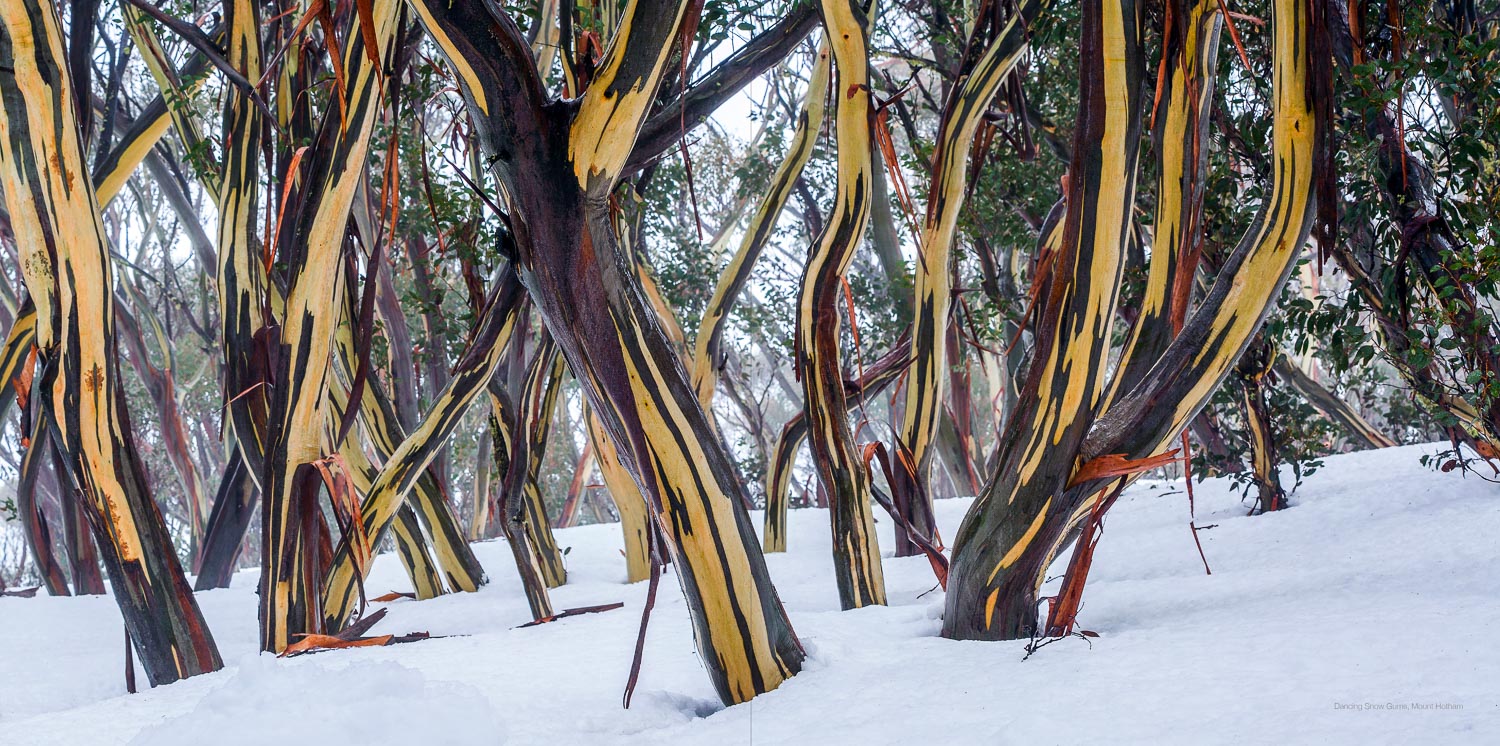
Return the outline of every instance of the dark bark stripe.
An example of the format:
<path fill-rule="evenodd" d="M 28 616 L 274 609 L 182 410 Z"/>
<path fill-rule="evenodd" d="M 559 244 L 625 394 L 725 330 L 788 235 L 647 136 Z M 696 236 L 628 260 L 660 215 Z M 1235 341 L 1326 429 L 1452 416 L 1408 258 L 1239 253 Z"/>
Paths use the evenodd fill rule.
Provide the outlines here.
<path fill-rule="evenodd" d="M 51 533 L 40 502 L 37 498 L 39 474 L 46 464 L 52 449 L 47 437 L 47 420 L 50 414 L 44 411 L 32 413 L 32 426 L 26 435 L 30 445 L 24 449 L 18 471 L 16 486 L 15 508 L 39 575 L 49 594 L 55 596 L 69 596 L 70 592 L 62 567 L 56 558 Z M 37 407 L 44 410 L 46 406 L 45 394 L 33 398 Z"/>

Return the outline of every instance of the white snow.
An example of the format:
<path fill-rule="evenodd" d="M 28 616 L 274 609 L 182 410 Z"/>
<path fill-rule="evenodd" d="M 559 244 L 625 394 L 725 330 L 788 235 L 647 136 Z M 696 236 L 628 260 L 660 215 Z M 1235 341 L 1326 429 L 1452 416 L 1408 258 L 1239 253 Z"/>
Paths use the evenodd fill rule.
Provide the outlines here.
<path fill-rule="evenodd" d="M 477 546 L 493 582 L 479 593 L 394 603 L 374 633 L 428 631 L 445 639 L 284 659 L 255 655 L 255 573 L 237 575 L 232 589 L 198 594 L 228 665 L 224 671 L 132 695 L 124 694 L 122 633 L 118 613 L 109 598 L 0 598 L 0 744 L 338 744 L 807 743 L 1500 743 L 1500 652 L 1490 636 L 1500 629 L 1500 485 L 1422 467 L 1417 458 L 1440 447 L 1416 446 L 1328 458 L 1281 513 L 1251 517 L 1222 479 L 1197 485 L 1198 525 L 1213 575 L 1205 575 L 1191 536 L 1181 482 L 1138 483 L 1109 514 L 1079 622 L 1100 637 L 1057 641 L 1023 661 L 1025 643 L 952 642 L 938 637 L 943 597 L 924 558 L 885 558 L 890 607 L 840 612 L 834 590 L 825 511 L 793 511 L 788 554 L 769 556 L 770 569 L 810 657 L 803 672 L 778 690 L 739 707 L 722 708 L 696 658 L 684 608 L 672 575 L 664 577 L 634 704 L 620 707 L 646 584 L 624 585 L 618 528 L 612 525 L 563 529 L 571 582 L 552 593 L 556 609 L 623 601 L 626 608 L 517 630 L 529 617 L 506 547 L 495 542 Z M 372 596 L 408 585 L 392 558 L 382 557 L 369 586 Z M 945 536 L 951 536 L 969 500 L 945 500 L 937 505 Z M 889 521 L 881 522 L 881 539 L 890 545 Z"/>

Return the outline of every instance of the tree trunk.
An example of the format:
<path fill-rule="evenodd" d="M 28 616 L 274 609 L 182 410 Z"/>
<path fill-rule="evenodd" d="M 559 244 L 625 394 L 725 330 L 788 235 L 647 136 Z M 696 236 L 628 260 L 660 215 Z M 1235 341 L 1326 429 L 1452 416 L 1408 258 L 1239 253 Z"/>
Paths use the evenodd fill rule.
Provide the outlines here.
<path fill-rule="evenodd" d="M 505 185 L 518 252 L 518 272 L 608 434 L 663 527 L 694 624 L 700 656 L 725 703 L 741 702 L 775 687 L 800 669 L 803 654 L 773 588 L 746 513 L 734 468 L 702 410 L 679 359 L 644 298 L 630 255 L 617 245 L 609 201 L 661 79 L 667 53 L 686 16 L 695 22 L 698 9 L 665 0 L 635 0 L 626 6 L 619 36 L 608 48 L 581 100 L 548 102 L 524 38 L 509 17 L 479 6 L 424 0 L 417 7 L 423 23 L 456 70 L 492 173 Z"/>
<path fill-rule="evenodd" d="M 968 193 L 968 155 L 977 132 L 1002 81 L 1006 79 L 1027 50 L 1031 27 L 1047 0 L 1023 0 L 1003 29 L 991 30 L 992 15 L 976 23 L 962 69 L 962 84 L 951 89 L 940 122 L 931 169 L 931 185 L 921 233 L 915 283 L 913 348 L 899 434 L 894 446 L 892 500 L 915 530 L 929 537 L 935 536 L 936 528 L 932 513 L 930 473 L 933 451 L 949 377 L 948 329 L 952 321 L 952 250 L 959 218 Z M 899 557 L 919 553 L 918 545 L 899 531 L 896 549 Z M 988 31 L 995 35 L 986 47 L 975 43 Z"/>
<path fill-rule="evenodd" d="M 112 270 L 95 192 L 76 183 L 87 172 L 55 8 L 30 0 L 0 3 L 0 83 L 8 94 L 0 99 L 0 174 L 28 290 L 38 309 L 37 344 L 42 356 L 41 394 L 50 398 L 49 430 L 60 452 L 66 456 L 73 488 L 79 489 L 129 632 L 153 686 L 219 668 L 221 664 L 211 636 L 187 584 L 160 513 L 147 489 L 145 472 L 133 440 L 116 350 Z"/>
<path fill-rule="evenodd" d="M 656 531 L 643 497 L 596 416 L 590 412 L 588 418 L 590 441 L 597 455 L 601 474 L 618 513 L 623 537 L 627 576 L 626 583 L 633 583 L 648 579 L 651 574 L 651 532 Z"/>
<path fill-rule="evenodd" d="M 1270 195 L 1199 307 L 1144 377 L 1093 420 L 1086 437 L 1073 431 L 1075 416 L 1063 416 L 1066 432 L 1043 434 L 1052 445 L 1023 460 L 1032 449 L 1015 447 L 1034 426 L 1025 413 L 1050 409 L 1052 403 L 1038 401 L 1046 380 L 1055 380 L 1057 312 L 1045 311 L 1032 368 L 1016 415 L 1008 425 L 996 476 L 965 519 L 956 538 L 944 625 L 944 636 L 962 639 L 1026 638 L 1036 630 L 1037 593 L 1053 556 L 1105 487 L 1121 476 L 1110 465 L 1132 467 L 1166 448 L 1201 409 L 1252 338 L 1300 254 L 1312 224 L 1314 151 L 1325 145 L 1327 121 L 1317 110 L 1320 61 L 1311 48 L 1314 8 L 1302 0 L 1277 0 L 1274 7 L 1273 165 Z M 1101 35 L 1104 18 L 1134 19 L 1129 2 L 1117 13 L 1102 14 L 1102 1 L 1084 5 L 1084 123 L 1114 121 L 1095 100 L 1105 73 L 1118 80 L 1140 66 L 1131 49 L 1100 50 L 1102 40 L 1121 39 L 1120 27 Z M 1074 162 L 1065 246 L 1073 247 L 1084 215 L 1093 210 L 1091 192 L 1130 184 L 1129 176 L 1102 173 Z M 1085 348 L 1068 351 L 1080 372 L 1100 371 L 1101 337 L 1110 327 L 1094 324 L 1095 333 L 1073 338 Z M 1102 137 L 1081 126 L 1075 140 L 1075 160 L 1092 161 Z M 1074 281 L 1074 257 L 1053 266 L 1052 291 L 1060 294 Z M 1129 213 L 1111 208 L 1120 218 L 1118 232 L 1124 234 Z M 1074 313 L 1068 329 L 1088 329 Z M 1081 277 L 1094 284 L 1108 279 L 1089 272 Z M 1135 152 L 1133 137 L 1114 141 L 1130 144 L 1125 157 Z M 1124 37 L 1129 38 L 1137 22 L 1126 20 Z M 1135 112 L 1116 127 L 1138 121 L 1138 107 Z M 1109 201 L 1129 205 L 1116 194 Z"/>
<path fill-rule="evenodd" d="M 1280 481 L 1278 450 L 1275 425 L 1266 400 L 1266 377 L 1270 370 L 1274 352 L 1258 334 L 1256 339 L 1242 356 L 1237 367 L 1242 405 L 1246 428 L 1246 439 L 1249 444 L 1251 471 L 1258 494 L 1257 506 L 1261 512 L 1275 511 L 1286 507 L 1286 495 Z"/>
<path fill-rule="evenodd" d="M 883 572 L 874 526 L 869 474 L 859 459 L 845 413 L 847 408 L 840 357 L 844 276 L 864 235 L 869 212 L 871 171 L 870 140 L 874 114 L 868 83 L 868 16 L 874 9 L 873 1 L 862 7 L 853 0 L 824 0 L 822 7 L 835 64 L 834 88 L 836 95 L 835 127 L 838 150 L 838 183 L 835 206 L 811 253 L 802 278 L 798 316 L 798 334 L 794 359 L 803 387 L 809 444 L 819 480 L 830 496 L 835 573 L 841 605 L 846 609 L 886 603 Z"/>

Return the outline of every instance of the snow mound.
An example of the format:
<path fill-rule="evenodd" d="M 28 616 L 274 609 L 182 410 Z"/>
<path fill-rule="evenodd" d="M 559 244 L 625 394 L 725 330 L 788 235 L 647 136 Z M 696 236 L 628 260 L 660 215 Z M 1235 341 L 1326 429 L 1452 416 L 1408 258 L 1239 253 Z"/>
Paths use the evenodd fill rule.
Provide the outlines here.
<path fill-rule="evenodd" d="M 272 743 L 363 744 L 386 743 L 430 744 L 436 746 L 491 746 L 506 742 L 505 730 L 491 704 L 470 685 L 431 680 L 420 671 L 393 661 L 360 661 L 324 664 L 314 656 L 298 661 L 279 661 L 268 655 L 248 657 L 190 711 L 146 728 L 130 742 L 131 746 L 259 746 Z"/>

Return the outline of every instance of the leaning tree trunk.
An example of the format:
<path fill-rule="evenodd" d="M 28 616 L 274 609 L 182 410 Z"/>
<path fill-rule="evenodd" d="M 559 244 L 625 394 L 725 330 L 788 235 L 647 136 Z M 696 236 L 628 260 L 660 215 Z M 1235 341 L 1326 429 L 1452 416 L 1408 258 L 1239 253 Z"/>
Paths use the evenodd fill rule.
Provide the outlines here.
<path fill-rule="evenodd" d="M 422 525 L 409 505 L 403 507 L 393 527 L 396 554 L 412 582 L 415 595 L 419 599 L 433 598 L 447 592 L 429 549 L 429 543 Z M 340 454 L 344 461 L 345 472 L 357 494 L 365 494 L 378 476 L 379 470 L 372 461 L 362 439 L 352 432 L 340 436 L 343 422 L 348 413 L 350 392 L 345 381 L 336 381 L 329 391 L 331 405 L 327 430 L 328 450 Z M 350 541 L 359 540 L 351 536 Z"/>
<path fill-rule="evenodd" d="M 556 344 L 543 332 L 543 339 L 537 350 L 523 390 L 523 400 L 519 409 L 521 421 L 527 425 L 524 437 L 528 439 L 525 462 L 519 467 L 525 469 L 523 488 L 517 504 L 512 506 L 520 519 L 548 587 L 555 588 L 565 584 L 567 575 L 562 555 L 553 533 L 540 483 L 541 469 L 550 437 L 553 418 L 564 372 L 564 362 L 558 354 Z"/>
<path fill-rule="evenodd" d="M 1279 379 L 1289 385 L 1305 398 L 1312 406 L 1331 420 L 1339 424 L 1349 436 L 1366 448 L 1373 449 L 1393 447 L 1396 442 L 1361 415 L 1353 406 L 1319 383 L 1284 355 L 1278 355 L 1273 365 L 1273 369 Z"/>
<path fill-rule="evenodd" d="M 928 202 L 921 229 L 915 286 L 913 350 L 897 442 L 892 499 L 897 506 L 907 506 L 906 519 L 916 531 L 932 538 L 936 529 L 932 512 L 929 475 L 949 370 L 947 340 L 952 312 L 952 250 L 959 218 L 969 192 L 969 155 L 979 126 L 983 123 L 999 87 L 1026 52 L 1032 27 L 1048 0 L 1026 0 L 1018 6 L 1003 29 L 991 29 L 992 19 L 982 18 L 971 35 L 960 84 L 951 89 L 940 122 L 932 161 Z M 908 556 L 921 551 L 900 529 L 896 544 L 897 556 Z M 986 46 L 977 43 L 988 33 L 995 35 Z M 965 464 L 952 464 L 955 469 L 963 469 Z"/>
<path fill-rule="evenodd" d="M 38 482 L 41 471 L 48 466 L 48 460 L 52 453 L 52 446 L 47 436 L 46 421 L 51 415 L 46 410 L 45 394 L 35 397 L 29 432 L 22 439 L 24 450 L 17 474 L 15 509 L 38 573 L 50 596 L 71 596 L 64 571 L 56 556 L 53 538 L 38 496 Z"/>
<path fill-rule="evenodd" d="M 524 415 L 525 408 L 515 406 L 504 387 L 492 379 L 488 387 L 491 401 L 490 427 L 493 458 L 501 476 L 500 494 L 496 500 L 500 531 L 511 551 L 534 620 L 545 620 L 553 615 L 548 586 L 537 552 L 533 549 L 523 516 L 522 494 L 528 479 L 527 466 L 530 443 Z"/>
<path fill-rule="evenodd" d="M 199 567 L 194 586 L 197 591 L 228 587 L 235 571 L 245 535 L 258 503 L 258 489 L 238 447 L 231 443 L 231 452 L 214 499 L 214 503 L 205 528 L 204 541 L 199 553 Z"/>
<path fill-rule="evenodd" d="M 763 533 L 764 552 L 786 552 L 789 493 L 793 467 L 796 455 L 807 435 L 808 429 L 805 413 L 799 412 L 784 425 L 773 448 L 767 471 L 765 486 L 766 502 Z M 845 382 L 847 407 L 851 409 L 859 407 L 901 379 L 905 373 L 910 353 L 910 337 L 904 337 L 890 351 L 867 366 L 859 380 Z"/>
<path fill-rule="evenodd" d="M 398 514 L 396 527 L 398 550 L 405 568 L 415 581 L 424 571 L 419 567 L 425 555 L 436 560 L 436 568 L 446 582 L 447 590 L 441 582 L 433 591 L 434 596 L 452 590 L 458 592 L 474 592 L 487 581 L 483 570 L 463 534 L 457 518 L 435 475 L 429 470 L 418 479 Z M 359 387 L 361 396 L 356 417 L 365 435 L 358 448 L 367 444 L 380 464 L 387 462 L 406 437 L 393 404 L 378 381 L 367 372 Z M 343 387 L 354 388 L 358 375 L 359 353 L 350 323 L 341 324 L 335 339 L 337 351 L 335 358 L 338 382 L 330 391 L 336 393 Z M 368 494 L 380 470 L 373 464 L 369 482 L 358 484 L 358 494 Z M 346 302 L 347 321 L 355 318 L 355 310 Z M 367 281 L 366 292 L 377 292 L 377 288 Z M 419 585 L 419 597 L 424 597 Z"/>
<path fill-rule="evenodd" d="M 1142 53 L 1140 47 L 1141 12 L 1135 0 L 1084 0 L 1081 13 L 1079 106 L 1061 244 L 1049 261 L 1038 296 L 1041 307 L 1032 362 L 1016 408 L 1003 433 L 994 477 L 967 514 L 955 539 L 944 630 L 947 636 L 1008 639 L 1029 637 L 1036 628 L 1035 592 L 1051 558 L 1051 549 L 1027 553 L 1053 537 L 1038 535 L 1049 518 L 1067 525 L 1072 509 L 1053 503 L 1055 493 L 1069 477 L 1104 390 L 1109 341 L 1133 206 L 1141 112 Z"/>
<path fill-rule="evenodd" d="M 631 255 L 618 245 L 609 203 L 656 93 L 672 47 L 685 23 L 696 25 L 697 6 L 665 0 L 632 0 L 582 97 L 565 103 L 548 100 L 524 36 L 511 19 L 489 6 L 423 0 L 415 5 L 429 33 L 453 66 L 491 170 L 504 188 L 517 245 L 518 271 L 547 326 L 664 531 L 693 622 L 700 655 L 722 700 L 739 703 L 775 687 L 799 670 L 804 656 L 773 588 L 742 501 L 743 492 L 732 463 L 697 400 L 679 358 L 642 294 Z"/>
<path fill-rule="evenodd" d="M 1260 211 L 1196 311 L 1139 382 L 1096 418 L 1086 438 L 1060 452 L 1056 446 L 1036 452 L 1048 467 L 1044 473 L 1011 451 L 1012 427 L 991 485 L 971 509 L 956 538 L 943 635 L 960 639 L 1009 639 L 1030 637 L 1037 629 L 1036 606 L 1044 573 L 1059 548 L 1107 485 L 1170 445 L 1203 406 L 1251 340 L 1298 258 L 1312 225 L 1315 153 L 1327 146 L 1327 114 L 1318 107 L 1327 102 L 1325 46 L 1314 31 L 1323 21 L 1317 6 L 1305 0 L 1275 0 L 1273 17 L 1272 182 Z M 1085 6 L 1085 85 L 1097 85 L 1106 69 L 1118 81 L 1126 50 L 1103 56 L 1114 64 L 1100 64 L 1101 18 L 1130 18 L 1133 12 L 1103 14 L 1098 0 Z M 1075 167 L 1073 189 L 1096 178 Z M 1038 382 L 1029 379 L 1025 398 L 1035 398 Z M 1080 138 L 1074 142 L 1091 147 L 1099 138 Z M 1018 415 L 1034 410 L 1035 401 L 1021 406 Z M 1038 363 L 1053 353 L 1039 348 Z M 1035 363 L 1030 379 L 1045 369 Z"/>
<path fill-rule="evenodd" d="M 482 392 L 493 377 L 503 350 L 515 327 L 519 309 L 524 298 L 523 291 L 513 272 L 505 268 L 482 309 L 478 327 L 471 337 L 469 348 L 459 360 L 447 384 L 423 419 L 390 454 L 363 500 L 360 513 L 368 547 L 377 545 L 403 505 L 407 495 L 423 479 L 428 478 L 428 469 L 440 447 L 457 428 L 470 403 Z M 341 627 L 353 615 L 358 598 L 358 584 L 371 568 L 359 564 L 346 543 L 335 555 L 326 583 L 323 600 L 325 623 L 331 628 Z"/>
<path fill-rule="evenodd" d="M 720 367 L 724 358 L 723 341 L 728 318 L 764 249 L 774 235 L 777 222 L 798 178 L 812 157 L 825 118 L 831 60 L 826 41 L 819 45 L 807 90 L 787 153 L 771 180 L 744 233 L 738 248 L 722 272 L 703 314 L 696 336 L 692 380 L 702 407 L 711 414 Z"/>
<path fill-rule="evenodd" d="M 38 309 L 36 339 L 43 365 L 40 386 L 50 401 L 50 435 L 67 461 L 73 488 L 80 491 L 128 631 L 153 686 L 221 667 L 218 652 L 185 578 L 159 510 L 148 491 L 146 474 L 133 440 L 116 349 L 112 269 L 95 192 L 89 183 L 56 10 L 35 0 L 6 0 L 0 4 L 0 177 L 28 289 Z"/>

